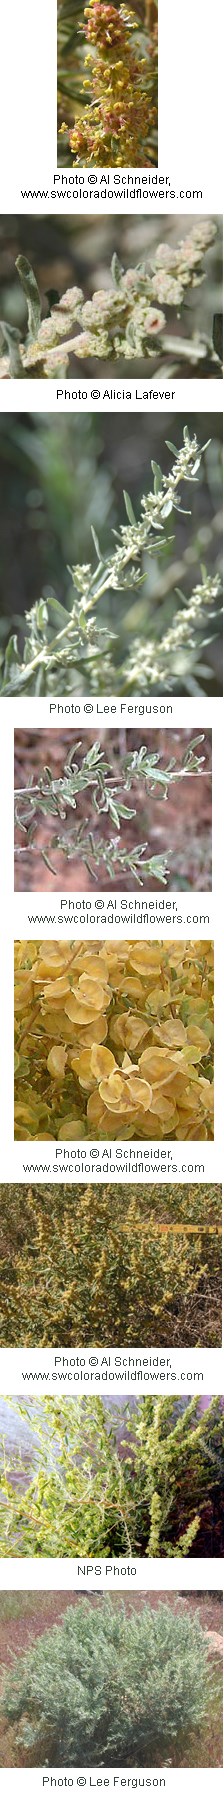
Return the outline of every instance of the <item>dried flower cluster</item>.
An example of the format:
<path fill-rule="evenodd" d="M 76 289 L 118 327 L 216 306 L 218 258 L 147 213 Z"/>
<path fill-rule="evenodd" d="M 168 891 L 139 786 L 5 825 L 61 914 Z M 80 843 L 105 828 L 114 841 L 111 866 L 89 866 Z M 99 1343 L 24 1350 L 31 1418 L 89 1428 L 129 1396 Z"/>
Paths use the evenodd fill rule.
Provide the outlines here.
<path fill-rule="evenodd" d="M 166 333 L 167 320 L 164 308 L 177 308 L 178 316 L 188 291 L 203 282 L 204 272 L 202 266 L 203 255 L 216 238 L 216 224 L 211 220 L 199 218 L 185 239 L 175 248 L 168 244 L 160 243 L 152 259 L 124 271 L 115 253 L 111 262 L 112 286 L 95 291 L 92 300 L 85 301 L 82 290 L 76 286 L 68 290 L 52 308 L 49 318 L 42 320 L 39 292 L 34 274 L 25 257 L 19 256 L 16 265 L 26 298 L 28 311 L 28 331 L 25 343 L 21 344 L 19 331 L 1 321 L 1 331 L 9 354 L 0 358 L 0 378 L 21 377 L 36 370 L 40 377 L 65 377 L 71 353 L 80 359 L 99 357 L 103 360 L 151 358 L 159 351 L 169 349 Z M 198 346 L 200 356 L 207 356 L 207 350 L 217 362 L 217 355 L 204 339 Z M 176 339 L 176 354 L 180 351 L 181 341 Z M 198 349 L 193 340 L 193 360 Z M 191 340 L 186 354 L 191 356 Z"/>
<path fill-rule="evenodd" d="M 120 1138 L 212 1139 L 213 1133 L 212 1041 L 213 1037 L 213 948 L 211 942 L 84 941 L 52 942 L 18 942 L 15 951 L 16 1089 L 15 1102 L 15 1136 L 20 1139 L 53 1139 L 63 1134 L 67 1140 L 94 1133 L 98 1138 L 113 1139 L 119 1129 Z"/>
<path fill-rule="evenodd" d="M 195 434 L 192 439 L 185 427 L 181 450 L 167 442 L 174 461 L 168 477 L 163 476 L 160 466 L 152 459 L 153 487 L 142 499 L 140 520 L 136 520 L 129 494 L 124 494 L 127 521 L 115 535 L 115 544 L 110 556 L 103 558 L 96 534 L 92 527 L 97 564 L 93 571 L 91 565 L 76 565 L 71 572 L 74 588 L 71 608 L 65 608 L 56 598 L 42 599 L 26 614 L 28 629 L 21 657 L 16 636 L 10 638 L 2 668 L 1 695 L 19 694 L 21 690 L 38 694 L 61 694 L 86 691 L 97 694 L 126 692 L 130 690 L 162 692 L 180 687 L 201 694 L 200 681 L 208 672 L 202 662 L 202 650 L 214 635 L 216 624 L 215 620 L 221 585 L 218 572 L 211 578 L 203 568 L 200 581 L 188 602 L 182 597 L 182 609 L 175 609 L 172 624 L 168 632 L 159 639 L 159 625 L 153 641 L 135 641 L 126 663 L 119 668 L 114 633 L 97 622 L 97 612 L 112 590 L 127 591 L 143 581 L 142 560 L 145 553 L 160 553 L 166 541 L 166 522 L 173 510 L 181 512 L 180 485 L 184 482 L 196 482 L 204 447 L 199 449 Z"/>
<path fill-rule="evenodd" d="M 116 874 L 130 872 L 134 881 L 140 886 L 152 876 L 165 883 L 169 872 L 166 852 L 149 857 L 147 842 L 128 849 L 119 841 L 122 824 L 136 817 L 137 809 L 126 805 L 123 795 L 132 794 L 133 780 L 140 779 L 147 797 L 156 789 L 166 800 L 170 785 L 189 776 L 197 775 L 203 771 L 204 757 L 195 750 L 205 738 L 200 734 L 188 745 L 179 769 L 174 758 L 166 766 L 161 768 L 159 752 L 148 752 L 145 746 L 126 754 L 122 760 L 122 776 L 115 778 L 112 764 L 97 742 L 90 746 L 79 763 L 77 756 L 82 750 L 82 742 L 73 745 L 67 755 L 63 773 L 56 779 L 47 766 L 35 785 L 31 779 L 26 786 L 15 792 L 15 827 L 25 832 L 25 842 L 15 844 L 15 856 L 20 858 L 35 849 L 35 837 L 41 818 L 55 818 L 65 824 L 52 833 L 49 844 L 41 848 L 41 858 L 56 877 L 55 854 L 58 850 L 66 861 L 75 862 L 83 857 L 89 874 L 97 881 L 101 864 L 116 885 Z M 82 819 L 72 830 L 69 824 L 70 809 L 76 812 L 78 796 L 91 789 L 91 807 L 95 810 L 96 822 Z M 99 831 L 102 817 L 106 828 L 109 817 L 110 826 L 119 830 L 117 835 L 103 838 Z"/>
<path fill-rule="evenodd" d="M 87 92 L 84 111 L 69 132 L 64 122 L 60 129 L 67 138 L 72 154 L 72 163 L 84 166 L 151 167 L 157 160 L 157 92 L 158 84 L 157 61 L 157 28 L 149 42 L 144 39 L 144 53 L 132 43 L 133 33 L 139 30 L 137 18 L 125 6 L 117 7 L 101 0 L 90 0 L 85 8 L 82 29 L 89 51 L 85 58 L 83 90 Z"/>

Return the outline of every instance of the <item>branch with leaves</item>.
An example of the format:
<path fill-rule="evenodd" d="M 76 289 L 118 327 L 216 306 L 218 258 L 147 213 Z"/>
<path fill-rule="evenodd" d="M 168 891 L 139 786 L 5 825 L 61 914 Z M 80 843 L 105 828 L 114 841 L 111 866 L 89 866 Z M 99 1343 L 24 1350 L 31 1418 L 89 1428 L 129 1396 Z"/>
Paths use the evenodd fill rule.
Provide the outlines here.
<path fill-rule="evenodd" d="M 67 1558 L 101 1555 L 183 1558 L 196 1551 L 195 1544 L 205 1515 L 204 1530 L 205 1548 L 210 1545 L 210 1524 L 216 1531 L 215 1508 L 217 1499 L 221 1517 L 224 1477 L 224 1417 L 223 1400 L 217 1396 L 209 1399 L 201 1411 L 201 1400 L 172 1397 L 153 1400 L 143 1397 L 139 1403 L 133 1400 L 121 1410 L 108 1408 L 104 1399 L 94 1397 L 80 1401 L 44 1399 L 21 1403 L 12 1400 L 18 1418 L 17 1447 L 13 1451 L 13 1467 L 7 1444 L 7 1417 L 6 1422 L 6 1445 L 2 1437 L 1 1450 L 0 1552 L 2 1557 L 19 1556 Z M 26 1425 L 32 1477 L 23 1483 L 19 1445 L 20 1421 Z M 217 1509 L 217 1543 L 219 1549 L 219 1513 Z M 34 1455 L 32 1439 L 37 1438 Z M 210 1512 L 207 1524 L 206 1511 L 209 1504 Z M 10 1399 L 5 1402 L 10 1411 Z"/>
<path fill-rule="evenodd" d="M 58 851 L 66 862 L 75 863 L 83 858 L 90 876 L 97 882 L 102 864 L 112 882 L 116 882 L 116 875 L 129 873 L 140 887 L 152 877 L 165 884 L 169 873 L 168 852 L 149 857 L 147 842 L 130 848 L 123 847 L 119 837 L 124 823 L 136 819 L 137 805 L 128 807 L 124 800 L 124 794 L 132 794 L 133 782 L 140 780 L 147 796 L 158 789 L 166 800 L 170 786 L 188 776 L 200 775 L 203 770 L 204 757 L 195 750 L 204 741 L 204 735 L 200 734 L 188 745 L 179 769 L 172 758 L 164 769 L 160 766 L 160 754 L 156 752 L 149 753 L 145 746 L 124 756 L 122 763 L 122 777 L 115 777 L 110 762 L 101 750 L 99 742 L 95 742 L 77 763 L 77 756 L 82 748 L 82 742 L 75 743 L 67 756 L 62 775 L 57 779 L 49 766 L 45 768 L 37 783 L 31 778 L 24 788 L 15 790 L 15 828 L 25 833 L 25 843 L 16 844 L 15 856 L 20 859 L 36 851 L 36 837 L 42 817 L 46 820 L 56 817 L 60 824 L 52 834 L 48 845 L 40 846 L 41 858 L 56 878 L 55 855 Z M 92 811 L 90 823 L 81 821 L 71 829 L 69 817 L 71 810 L 76 812 L 78 797 L 91 789 L 91 810 L 95 810 L 96 822 L 92 826 Z M 112 837 L 103 838 L 99 831 L 102 817 L 119 831 Z"/>
<path fill-rule="evenodd" d="M 200 679 L 209 676 L 209 667 L 202 664 L 202 651 L 214 637 L 221 584 L 219 573 L 209 576 L 202 568 L 201 579 L 189 601 L 181 596 L 181 610 L 174 607 L 173 619 L 169 631 L 159 638 L 159 620 L 155 622 L 155 637 L 143 643 L 135 641 L 128 658 L 119 668 L 115 635 L 110 629 L 100 625 L 97 615 L 102 603 L 113 592 L 138 588 L 144 580 L 143 557 L 161 552 L 167 543 L 166 523 L 173 511 L 182 512 L 179 488 L 183 482 L 196 482 L 205 445 L 199 449 L 196 434 L 191 439 L 186 426 L 180 451 L 167 440 L 173 461 L 168 478 L 163 475 L 159 465 L 152 459 L 153 487 L 142 499 L 140 518 L 136 520 L 129 494 L 123 492 L 127 521 L 115 535 L 115 544 L 110 554 L 103 558 L 94 527 L 92 531 L 97 562 L 94 570 L 90 564 L 77 565 L 72 569 L 73 595 L 70 609 L 53 597 L 39 600 L 25 616 L 28 628 L 21 656 L 16 636 L 11 636 L 6 650 L 1 679 L 1 694 L 7 696 L 20 693 L 61 694 L 86 691 L 98 695 L 105 692 L 126 693 L 134 690 L 166 693 L 180 687 L 190 693 L 203 694 Z"/>
<path fill-rule="evenodd" d="M 45 378 L 66 376 L 71 355 L 82 360 L 99 358 L 109 361 L 157 358 L 158 368 L 161 354 L 174 359 L 174 369 L 190 360 L 195 370 L 198 363 L 206 366 L 206 373 L 222 374 L 221 356 L 217 347 L 217 316 L 214 342 L 202 334 L 185 340 L 179 335 L 166 336 L 170 309 L 176 309 L 179 321 L 187 293 L 204 281 L 203 257 L 216 238 L 216 226 L 213 221 L 199 218 L 187 236 L 176 248 L 169 243 L 160 243 L 150 260 L 124 270 L 116 254 L 112 258 L 110 287 L 95 291 L 91 300 L 85 300 L 82 289 L 76 286 L 68 290 L 53 304 L 48 318 L 41 319 L 41 302 L 35 275 L 25 257 L 18 256 L 16 266 L 27 304 L 27 333 L 23 344 L 18 329 L 1 320 L 0 327 L 4 352 L 0 360 L 0 378 L 24 378 L 35 375 Z"/>

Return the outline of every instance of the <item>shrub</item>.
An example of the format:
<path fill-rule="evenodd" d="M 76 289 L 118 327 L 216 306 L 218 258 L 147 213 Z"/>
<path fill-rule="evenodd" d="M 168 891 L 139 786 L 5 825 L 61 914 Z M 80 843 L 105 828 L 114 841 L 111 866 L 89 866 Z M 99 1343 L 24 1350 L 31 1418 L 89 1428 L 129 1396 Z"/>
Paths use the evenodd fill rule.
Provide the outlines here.
<path fill-rule="evenodd" d="M 105 1186 L 42 1185 L 0 1186 L 1 1205 L 0 1228 L 1 1260 L 0 1345 L 82 1347 L 221 1346 L 221 1268 L 220 1187 L 173 1187 L 155 1186 Z"/>
<path fill-rule="evenodd" d="M 202 1553 L 210 1552 L 209 1529 L 213 1528 L 213 1554 L 216 1550 L 215 1502 L 217 1497 L 217 1520 L 222 1511 L 224 1476 L 224 1412 L 221 1399 L 212 1398 L 201 1412 L 198 1398 L 187 1401 L 170 1398 L 131 1400 L 131 1408 L 123 1403 L 122 1414 L 114 1408 L 112 1416 L 102 1398 L 74 1400 L 43 1399 L 40 1409 L 25 1403 L 18 1406 L 18 1453 L 13 1447 L 13 1457 L 3 1450 L 0 1509 L 0 1555 L 80 1558 L 100 1556 L 184 1556 L 197 1552 L 196 1541 L 202 1520 Z M 29 1424 L 39 1439 L 31 1482 L 24 1487 L 22 1462 L 19 1446 L 19 1417 Z M 217 1553 L 221 1550 L 217 1523 Z M 203 1542 L 203 1514 L 205 1510 L 205 1538 Z"/>
<path fill-rule="evenodd" d="M 60 1766 L 120 1766 L 176 1765 L 185 1751 L 186 1765 L 191 1765 L 191 1738 L 196 1729 L 206 1723 L 212 1692 L 206 1639 L 197 1616 L 173 1612 L 168 1605 L 160 1605 L 156 1613 L 148 1606 L 139 1614 L 133 1609 L 128 1618 L 124 1606 L 104 1597 L 95 1610 L 93 1602 L 69 1607 L 61 1624 L 39 1638 L 10 1672 L 3 1694 L 2 1707 L 10 1723 L 17 1722 L 21 1746 L 33 1750 L 33 1760 L 41 1740 L 41 1761 Z"/>

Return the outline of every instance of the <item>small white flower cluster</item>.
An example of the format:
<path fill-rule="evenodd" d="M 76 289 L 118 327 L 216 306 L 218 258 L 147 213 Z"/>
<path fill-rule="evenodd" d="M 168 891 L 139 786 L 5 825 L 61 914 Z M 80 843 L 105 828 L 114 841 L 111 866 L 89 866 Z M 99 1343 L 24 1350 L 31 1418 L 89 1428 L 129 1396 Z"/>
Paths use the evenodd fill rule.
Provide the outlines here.
<path fill-rule="evenodd" d="M 208 644 L 210 637 L 206 620 L 206 614 L 211 612 L 219 597 L 221 584 L 219 576 L 210 577 L 205 573 L 201 584 L 196 585 L 189 602 L 185 604 L 182 610 L 178 610 L 169 629 L 156 646 L 154 641 L 147 641 L 144 647 L 137 638 L 124 668 L 124 675 L 128 688 L 137 688 L 142 693 L 146 693 L 147 685 L 156 692 L 162 690 L 169 691 L 175 688 L 175 684 L 182 678 L 186 686 L 188 679 L 195 670 L 195 688 L 199 694 L 199 684 L 196 679 L 201 675 L 200 661 L 203 644 Z"/>
<path fill-rule="evenodd" d="M 136 584 L 136 572 L 130 572 L 130 561 L 137 557 L 146 549 L 150 549 L 149 544 L 150 533 L 160 534 L 166 520 L 174 508 L 181 512 L 179 492 L 180 483 L 196 480 L 205 446 L 199 451 L 196 436 L 191 439 L 187 428 L 184 428 L 183 445 L 179 451 L 175 449 L 174 461 L 168 478 L 164 476 L 158 465 L 153 465 L 155 488 L 142 498 L 140 520 L 132 523 L 128 515 L 128 524 L 121 525 L 118 542 L 108 573 L 108 579 L 112 588 L 126 586 L 126 565 L 128 565 L 128 579 L 129 585 L 133 574 Z M 151 543 L 151 550 L 158 549 L 158 540 L 154 538 Z"/>
<path fill-rule="evenodd" d="M 72 570 L 73 594 L 70 606 L 63 608 L 62 625 L 55 628 L 55 610 L 59 606 L 53 598 L 37 603 L 26 616 L 27 626 L 23 657 L 19 653 L 16 637 L 10 639 L 2 666 L 1 695 L 21 693 L 48 694 L 54 689 L 58 694 L 90 692 L 99 695 L 108 691 L 126 693 L 134 689 L 145 694 L 148 689 L 165 693 L 183 679 L 183 686 L 200 693 L 198 679 L 207 674 L 200 662 L 202 647 L 208 644 L 214 632 L 213 620 L 220 589 L 219 575 L 209 576 L 203 570 L 201 583 L 196 586 L 191 599 L 173 612 L 172 624 L 158 640 L 156 617 L 154 638 L 147 642 L 135 640 L 124 664 L 118 636 L 114 660 L 113 655 L 113 633 L 109 625 L 104 627 L 104 599 L 109 599 L 112 590 L 135 590 L 142 579 L 142 554 L 160 554 L 165 542 L 166 520 L 172 510 L 182 511 L 179 492 L 181 483 L 197 481 L 203 448 L 199 449 L 195 433 L 191 438 L 187 425 L 183 434 L 183 444 L 179 450 L 166 442 L 174 458 L 168 476 L 164 476 L 158 464 L 152 460 L 154 487 L 142 499 L 140 519 L 135 520 L 131 499 L 125 491 L 126 523 L 121 526 L 108 557 L 102 555 L 94 528 L 92 529 L 97 562 L 75 566 Z"/>
<path fill-rule="evenodd" d="M 20 344 L 19 335 L 13 327 L 1 327 L 9 355 L 0 358 L 0 376 L 21 375 L 39 366 L 39 375 L 45 377 L 66 375 L 72 353 L 78 359 L 99 358 L 103 361 L 141 357 L 151 358 L 154 354 L 155 339 L 160 350 L 164 348 L 163 335 L 167 322 L 163 307 L 180 309 L 185 297 L 185 291 L 203 281 L 202 257 L 216 237 L 216 225 L 210 220 L 199 219 L 186 238 L 175 249 L 169 244 L 161 243 L 148 264 L 124 271 L 116 258 L 112 260 L 112 288 L 96 290 L 91 299 L 85 301 L 82 289 L 76 286 L 69 289 L 53 307 L 49 318 L 41 321 L 38 291 L 33 273 L 25 259 L 18 258 L 18 268 L 26 298 L 28 313 L 28 334 L 24 344 Z"/>

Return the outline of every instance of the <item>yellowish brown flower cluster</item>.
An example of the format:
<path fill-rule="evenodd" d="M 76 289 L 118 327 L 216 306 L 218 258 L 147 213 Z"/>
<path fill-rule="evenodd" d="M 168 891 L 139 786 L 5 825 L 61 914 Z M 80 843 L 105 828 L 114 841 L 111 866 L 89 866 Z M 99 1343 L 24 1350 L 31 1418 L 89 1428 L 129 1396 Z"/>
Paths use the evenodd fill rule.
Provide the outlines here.
<path fill-rule="evenodd" d="M 139 50 L 133 50 L 130 34 L 139 27 L 136 18 L 122 5 L 119 11 L 116 6 L 96 0 L 90 0 L 84 11 L 83 31 L 90 49 L 85 61 L 86 76 L 82 87 L 91 90 L 91 98 L 83 113 L 67 136 L 75 163 L 85 166 L 152 167 L 157 159 L 157 120 L 158 104 L 157 47 L 156 34 L 147 46 L 147 56 Z M 63 124 L 60 131 L 64 135 L 68 128 Z"/>
<path fill-rule="evenodd" d="M 51 1139 L 63 1135 L 68 1140 L 94 1134 L 99 1138 L 114 1139 L 118 1130 L 121 1138 L 165 1139 L 211 1139 L 213 1134 L 212 1044 L 213 1036 L 213 950 L 211 942 L 125 941 L 17 943 L 15 963 L 16 1068 L 15 1134 L 18 1139 Z"/>

